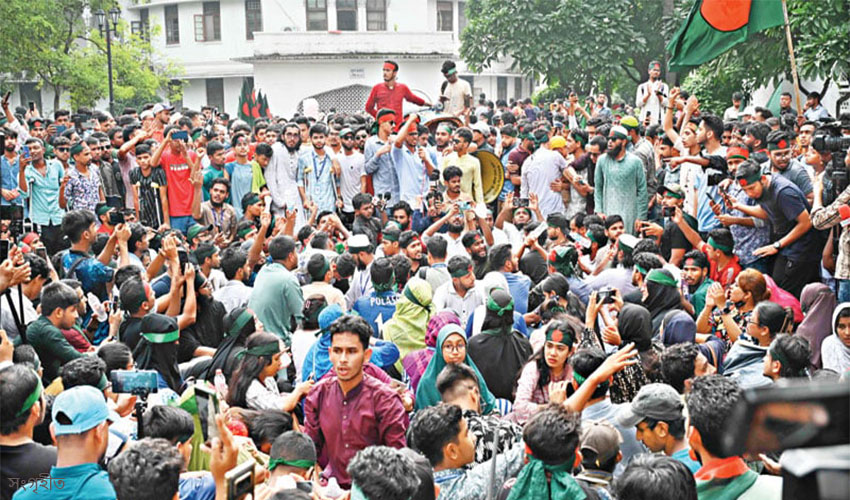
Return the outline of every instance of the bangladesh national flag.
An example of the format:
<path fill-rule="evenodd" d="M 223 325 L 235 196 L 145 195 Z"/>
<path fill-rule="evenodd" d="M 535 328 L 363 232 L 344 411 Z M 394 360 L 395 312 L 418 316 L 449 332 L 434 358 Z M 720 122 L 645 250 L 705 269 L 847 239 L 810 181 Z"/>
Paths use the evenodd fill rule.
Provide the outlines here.
<path fill-rule="evenodd" d="M 679 71 L 711 60 L 736 45 L 746 40 L 753 34 L 768 28 L 785 24 L 781 0 L 696 0 L 685 22 L 666 46 L 671 55 L 668 65 L 671 71 Z"/>

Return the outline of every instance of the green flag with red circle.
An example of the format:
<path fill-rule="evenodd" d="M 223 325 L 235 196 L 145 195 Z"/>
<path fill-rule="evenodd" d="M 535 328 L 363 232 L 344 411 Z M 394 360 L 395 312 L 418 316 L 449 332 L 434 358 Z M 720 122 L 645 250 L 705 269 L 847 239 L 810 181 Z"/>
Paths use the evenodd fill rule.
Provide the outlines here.
<path fill-rule="evenodd" d="M 784 14 L 781 0 L 696 0 L 685 22 L 676 33 L 666 47 L 671 56 L 668 65 L 670 71 L 679 71 L 702 64 L 715 58 L 759 31 L 784 24 Z"/>

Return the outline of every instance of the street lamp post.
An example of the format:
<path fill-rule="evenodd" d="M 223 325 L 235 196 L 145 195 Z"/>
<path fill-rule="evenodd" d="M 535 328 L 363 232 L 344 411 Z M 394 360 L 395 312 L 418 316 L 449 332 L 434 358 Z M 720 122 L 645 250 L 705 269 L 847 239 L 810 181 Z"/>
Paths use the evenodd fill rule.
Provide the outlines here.
<path fill-rule="evenodd" d="M 115 5 L 109 12 L 109 19 L 101 8 L 95 13 L 102 35 L 105 31 L 107 51 L 108 75 L 109 97 L 109 110 L 111 115 L 114 116 L 114 103 L 113 80 L 111 44 L 111 39 L 113 34 L 117 34 L 117 26 L 120 14 L 120 10 Z"/>

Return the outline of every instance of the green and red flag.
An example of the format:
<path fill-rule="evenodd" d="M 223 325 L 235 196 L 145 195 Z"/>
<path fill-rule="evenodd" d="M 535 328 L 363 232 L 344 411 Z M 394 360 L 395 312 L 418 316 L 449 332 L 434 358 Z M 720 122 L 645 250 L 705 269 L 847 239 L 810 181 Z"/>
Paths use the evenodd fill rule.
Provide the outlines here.
<path fill-rule="evenodd" d="M 238 117 L 252 126 L 256 120 L 263 118 L 271 118 L 272 114 L 269 108 L 267 97 L 260 92 L 255 91 L 249 83 L 249 79 L 244 78 L 239 100 Z"/>
<path fill-rule="evenodd" d="M 757 32 L 784 24 L 784 14 L 781 0 L 696 0 L 685 22 L 673 37 L 666 47 L 671 56 L 668 65 L 670 71 L 680 71 L 710 61 Z"/>

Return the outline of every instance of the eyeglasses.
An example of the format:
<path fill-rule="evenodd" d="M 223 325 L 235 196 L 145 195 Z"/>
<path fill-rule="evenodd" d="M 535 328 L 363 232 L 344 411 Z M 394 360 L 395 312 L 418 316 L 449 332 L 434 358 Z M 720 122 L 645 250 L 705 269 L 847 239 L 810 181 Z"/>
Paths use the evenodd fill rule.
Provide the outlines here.
<path fill-rule="evenodd" d="M 354 136 L 348 135 L 342 137 L 342 140 L 354 140 Z"/>
<path fill-rule="evenodd" d="M 448 344 L 443 345 L 442 350 L 448 352 L 462 352 L 466 350 L 466 344 L 462 343 L 454 345 Z"/>

